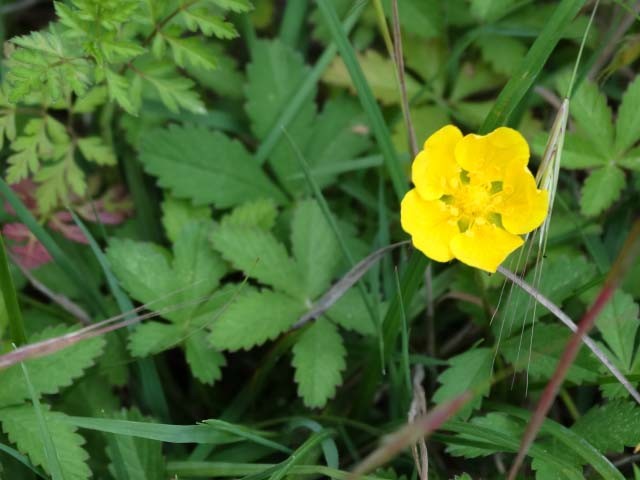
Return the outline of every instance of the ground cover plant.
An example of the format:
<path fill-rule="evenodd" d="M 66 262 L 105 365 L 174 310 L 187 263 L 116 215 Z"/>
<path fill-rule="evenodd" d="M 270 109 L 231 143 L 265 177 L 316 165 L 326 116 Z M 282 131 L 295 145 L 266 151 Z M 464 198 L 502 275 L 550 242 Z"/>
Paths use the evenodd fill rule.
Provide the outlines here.
<path fill-rule="evenodd" d="M 205 478 L 532 479 L 640 479 L 640 256 L 640 101 L 638 5 L 631 1 L 402 0 L 63 0 L 6 2 L 0 8 L 4 52 L 0 96 L 1 181 L 0 304 L 0 479 L 151 480 Z"/>

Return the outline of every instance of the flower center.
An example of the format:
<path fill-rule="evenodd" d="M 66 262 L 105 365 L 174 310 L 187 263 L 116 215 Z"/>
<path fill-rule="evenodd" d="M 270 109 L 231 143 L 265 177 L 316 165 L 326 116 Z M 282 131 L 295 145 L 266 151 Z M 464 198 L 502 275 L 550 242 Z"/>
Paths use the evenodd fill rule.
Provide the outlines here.
<path fill-rule="evenodd" d="M 482 182 L 469 176 L 468 172 L 462 171 L 460 175 L 460 180 L 455 191 L 450 195 L 444 195 L 441 199 L 448 207 L 451 215 L 457 219 L 458 225 L 461 231 L 466 231 L 469 227 L 475 223 L 483 223 L 488 222 L 499 225 L 501 223 L 498 214 L 494 213 L 496 205 L 502 200 L 501 195 L 503 188 L 502 182 Z"/>

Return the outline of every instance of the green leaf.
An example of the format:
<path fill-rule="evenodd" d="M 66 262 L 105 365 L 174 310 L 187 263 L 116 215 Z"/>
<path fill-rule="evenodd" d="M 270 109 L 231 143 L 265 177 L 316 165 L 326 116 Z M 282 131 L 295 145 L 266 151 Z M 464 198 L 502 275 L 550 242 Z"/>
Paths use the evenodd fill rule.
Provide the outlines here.
<path fill-rule="evenodd" d="M 445 21 L 443 3 L 437 0 L 398 0 L 398 11 L 400 24 L 403 32 L 407 32 L 415 35 L 421 38 L 431 38 L 440 36 L 443 33 Z M 390 18 L 391 9 L 389 0 L 385 0 L 383 4 L 385 11 Z"/>
<path fill-rule="evenodd" d="M 603 453 L 621 453 L 625 447 L 632 447 L 638 444 L 638 433 L 640 429 L 640 407 L 629 401 L 614 401 L 601 405 L 595 406 L 575 423 L 571 429 L 585 439 Z"/>
<path fill-rule="evenodd" d="M 383 56 L 375 50 L 371 49 L 357 55 L 358 61 L 375 97 L 386 105 L 397 105 L 401 101 L 396 80 L 395 66 L 392 60 Z M 337 57 L 325 72 L 323 76 L 323 81 L 331 85 L 350 89 L 354 93 L 357 93 L 345 64 L 341 58 Z M 408 73 L 405 77 L 408 98 L 415 96 L 420 88 L 420 84 Z"/>
<path fill-rule="evenodd" d="M 303 303 L 286 295 L 265 289 L 260 291 L 244 286 L 243 290 L 212 325 L 210 339 L 211 343 L 218 349 L 235 351 L 241 349 L 247 350 L 268 340 L 274 339 L 293 325 L 306 308 Z"/>
<path fill-rule="evenodd" d="M 483 35 L 476 42 L 480 48 L 484 60 L 489 63 L 495 72 L 508 76 L 513 75 L 525 55 L 527 50 L 525 45 L 520 41 L 515 38 L 497 35 Z"/>
<path fill-rule="evenodd" d="M 245 89 L 247 101 L 245 108 L 251 122 L 252 131 L 261 141 L 268 135 L 282 112 L 309 74 L 309 69 L 304 63 L 302 56 L 294 49 L 278 40 L 271 41 L 258 41 L 252 49 L 252 59 L 247 68 L 247 83 Z M 287 132 L 299 147 L 303 148 L 312 132 L 316 111 L 314 100 L 317 88 L 312 88 L 293 119 L 288 123 Z M 299 172 L 299 165 L 286 139 L 280 139 L 268 159 L 279 178 L 283 180 L 290 187 L 289 175 Z"/>
<path fill-rule="evenodd" d="M 477 348 L 453 357 L 449 360 L 450 367 L 438 376 L 438 380 L 441 385 L 434 394 L 433 400 L 438 404 L 451 400 L 470 389 L 474 394 L 474 399 L 459 411 L 458 416 L 468 418 L 473 410 L 480 407 L 482 401 L 482 397 L 488 395 L 490 388 L 490 383 L 494 354 L 492 350 L 487 348 Z"/>
<path fill-rule="evenodd" d="M 291 235 L 292 251 L 300 270 L 305 291 L 309 298 L 314 299 L 328 288 L 335 274 L 341 258 L 341 254 L 338 241 L 317 202 L 310 199 L 299 203 L 294 211 L 291 226 Z"/>
<path fill-rule="evenodd" d="M 613 165 L 608 165 L 592 171 L 585 181 L 581 191 L 581 212 L 587 216 L 594 216 L 599 214 L 611 206 L 619 198 L 626 183 L 624 172 L 619 168 Z"/>
<path fill-rule="evenodd" d="M 345 361 L 346 353 L 342 338 L 334 325 L 327 321 L 321 319 L 317 321 L 302 334 L 294 346 L 292 363 L 295 368 L 295 380 L 298 385 L 298 393 L 302 398 L 306 406 L 313 408 L 323 407 L 330 398 L 334 396 L 337 387 L 342 381 L 341 373 L 346 367 Z"/>
<path fill-rule="evenodd" d="M 604 339 L 613 353 L 617 356 L 625 370 L 630 370 L 634 358 L 635 342 L 636 335 L 640 324 L 640 320 L 638 317 L 639 309 L 638 305 L 634 302 L 632 296 L 621 291 L 616 291 L 611 301 L 607 303 L 596 319 L 596 325 L 602 334 Z"/>
<path fill-rule="evenodd" d="M 350 288 L 333 306 L 326 312 L 326 316 L 332 321 L 344 329 L 354 331 L 362 335 L 376 335 L 376 330 L 375 326 L 372 322 L 366 305 L 362 296 L 358 290 L 354 288 Z M 384 318 L 384 312 L 381 312 L 381 318 Z"/>
<path fill-rule="evenodd" d="M 551 378 L 569 338 L 570 332 L 566 327 L 555 324 L 537 324 L 533 332 L 533 340 L 531 345 L 532 329 L 525 330 L 521 339 L 520 333 L 504 342 L 500 350 L 506 359 L 515 366 L 516 371 L 527 371 L 531 378 L 545 380 Z M 575 384 L 597 380 L 599 363 L 586 349 L 582 349 L 568 371 L 567 380 Z M 532 351 L 528 350 L 532 344 Z"/>
<path fill-rule="evenodd" d="M 112 148 L 104 144 L 102 138 L 95 136 L 91 136 L 89 137 L 81 138 L 77 140 L 77 144 L 81 152 L 86 159 L 99 165 L 115 165 L 117 160 Z"/>
<path fill-rule="evenodd" d="M 614 134 L 612 114 L 610 109 L 607 104 L 607 97 L 598 89 L 597 85 L 588 81 L 584 81 L 576 91 L 570 103 L 570 111 L 583 137 L 587 139 L 601 156 L 611 157 L 614 143 Z M 562 94 L 565 89 L 561 89 Z"/>
<path fill-rule="evenodd" d="M 640 171 L 640 146 L 629 151 L 624 157 L 620 159 L 616 162 L 619 166 L 630 169 L 636 171 Z"/>
<path fill-rule="evenodd" d="M 591 145 L 581 137 L 573 133 L 566 133 L 564 140 L 561 162 L 561 167 L 568 169 L 583 169 L 594 168 L 602 166 L 608 162 L 607 158 L 596 153 Z M 548 137 L 547 133 L 541 133 L 536 135 L 531 143 L 532 151 L 541 157 L 544 152 Z"/>
<path fill-rule="evenodd" d="M 190 30 L 195 31 L 200 30 L 204 35 L 209 36 L 213 35 L 221 39 L 231 39 L 237 37 L 238 34 L 233 24 L 224 20 L 222 17 L 211 12 L 204 8 L 184 8 L 180 10 L 180 15 Z"/>
<path fill-rule="evenodd" d="M 504 435 L 514 438 L 519 438 L 523 432 L 522 424 L 511 417 L 503 413 L 490 413 L 485 416 L 472 418 L 469 422 L 473 425 L 477 425 L 497 431 Z M 491 455 L 505 450 L 501 446 L 489 444 L 480 445 L 470 445 L 463 443 L 457 443 L 454 441 L 447 447 L 446 452 L 454 456 L 469 458 L 474 458 Z M 463 433 L 456 435 L 456 439 L 460 439 L 473 441 L 477 441 L 477 437 Z"/>
<path fill-rule="evenodd" d="M 202 114 L 206 113 L 206 109 L 198 94 L 194 90 L 195 83 L 190 79 L 181 75 L 175 71 L 172 65 L 161 63 L 142 65 L 136 72 L 139 78 L 152 85 L 157 93 L 158 97 L 170 112 L 177 113 L 182 108 L 197 114 Z"/>
<path fill-rule="evenodd" d="M 108 68 L 104 69 L 106 83 L 110 99 L 113 100 L 128 113 L 134 115 L 137 113 L 137 109 L 131 97 L 131 82 L 125 77 L 116 73 Z"/>
<path fill-rule="evenodd" d="M 451 122 L 449 115 L 444 109 L 438 106 L 429 105 L 413 108 L 411 111 L 411 117 L 418 144 L 420 145 L 436 131 Z M 404 122 L 397 122 L 393 132 L 393 141 L 397 151 L 404 152 L 408 151 L 408 137 L 406 127 Z"/>
<path fill-rule="evenodd" d="M 144 357 L 158 353 L 179 345 L 182 341 L 183 331 L 179 326 L 155 321 L 148 321 L 137 326 L 133 332 L 129 334 L 129 338 L 128 347 L 132 355 L 139 357 Z"/>
<path fill-rule="evenodd" d="M 91 471 L 87 463 L 89 455 L 82 446 L 85 442 L 84 438 L 77 433 L 75 427 L 66 421 L 66 414 L 45 410 L 43 405 L 44 418 L 51 437 L 55 440 L 55 447 L 65 480 L 85 480 L 91 478 Z M 49 473 L 49 467 L 35 411 L 32 406 L 25 405 L 0 409 L 0 420 L 3 430 L 8 436 L 11 442 L 17 445 L 18 450 L 28 455 L 34 465 L 40 466 Z M 29 371 L 35 373 L 33 369 Z"/>
<path fill-rule="evenodd" d="M 258 227 L 266 231 L 271 230 L 275 224 L 277 216 L 277 208 L 274 202 L 269 199 L 260 199 L 258 200 L 250 201 L 236 207 L 229 213 L 222 218 L 221 223 L 224 225 L 231 225 L 249 227 Z"/>
<path fill-rule="evenodd" d="M 175 243 L 180 233 L 186 225 L 194 221 L 198 222 L 210 220 L 212 215 L 211 208 L 205 206 L 195 207 L 189 201 L 175 198 L 169 195 L 165 195 L 164 201 L 162 203 L 162 223 L 167 236 L 172 243 Z"/>
<path fill-rule="evenodd" d="M 302 299 L 306 298 L 305 286 L 297 264 L 288 254 L 284 245 L 276 239 L 274 235 L 258 227 L 252 227 L 240 226 L 226 223 L 215 229 L 211 237 L 213 245 L 222 255 L 229 262 L 237 269 L 242 271 L 246 275 L 256 279 L 262 283 L 283 291 Z"/>
<path fill-rule="evenodd" d="M 513 7 L 517 0 L 472 0 L 471 3 L 470 10 L 474 17 L 483 22 L 495 20 L 501 17 Z"/>
<path fill-rule="evenodd" d="M 467 62 L 461 65 L 461 66 L 450 94 L 450 101 L 458 103 L 464 99 L 482 93 L 489 91 L 494 90 L 504 83 L 504 79 L 499 75 L 497 75 L 486 66 L 481 63 L 475 64 Z"/>
<path fill-rule="evenodd" d="M 253 7 L 249 0 L 207 0 L 212 3 L 213 3 L 223 9 L 231 11 L 237 13 L 243 13 L 251 11 Z"/>
<path fill-rule="evenodd" d="M 205 43 L 196 37 L 183 38 L 179 37 L 165 36 L 165 38 L 171 47 L 174 60 L 177 65 L 184 68 L 188 62 L 194 67 L 209 70 L 214 70 L 217 63 L 216 56 L 208 44 Z"/>
<path fill-rule="evenodd" d="M 224 355 L 210 345 L 206 337 L 197 331 L 186 339 L 185 346 L 186 359 L 195 378 L 206 384 L 211 385 L 222 376 L 221 368 L 227 364 Z"/>
<path fill-rule="evenodd" d="M 74 113 L 91 113 L 106 102 L 109 94 L 107 87 L 102 86 L 92 88 L 83 96 L 76 99 L 72 109 Z"/>
<path fill-rule="evenodd" d="M 640 140 L 640 74 L 629 85 L 623 96 L 618 112 L 618 117 L 616 121 L 616 129 L 615 152 L 619 155 L 626 151 Z"/>
<path fill-rule="evenodd" d="M 24 362 L 28 369 L 31 382 L 37 394 L 56 394 L 63 388 L 72 384 L 74 380 L 82 376 L 85 370 L 94 365 L 96 359 L 102 352 L 106 341 L 101 336 L 78 343 L 59 352 Z M 20 365 L 15 365 L 0 372 L 0 383 L 3 387 L 0 391 L 0 406 L 19 404 L 30 396 Z M 30 337 L 30 342 L 35 342 L 55 337 L 69 333 L 75 329 L 62 326 L 56 326 L 44 330 L 38 334 Z"/>
<path fill-rule="evenodd" d="M 158 177 L 159 186 L 170 189 L 176 198 L 189 198 L 196 205 L 213 204 L 219 208 L 230 207 L 248 200 L 266 197 L 279 201 L 283 201 L 283 196 L 238 141 L 232 140 L 218 132 L 214 132 L 202 127 L 180 127 L 172 124 L 168 129 L 155 129 L 150 131 L 143 137 L 140 148 L 140 159 L 148 172 Z"/>

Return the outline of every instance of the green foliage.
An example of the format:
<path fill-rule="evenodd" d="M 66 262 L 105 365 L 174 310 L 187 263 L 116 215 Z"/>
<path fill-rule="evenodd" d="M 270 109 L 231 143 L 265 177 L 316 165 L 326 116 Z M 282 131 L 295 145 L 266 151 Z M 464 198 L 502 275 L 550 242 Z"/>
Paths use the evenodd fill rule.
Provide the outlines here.
<path fill-rule="evenodd" d="M 28 369 L 31 382 L 37 394 L 56 394 L 63 388 L 71 385 L 74 380 L 82 376 L 85 370 L 94 365 L 97 357 L 102 353 L 105 343 L 104 338 L 94 338 L 89 340 L 78 343 L 64 351 L 40 358 L 31 360 L 25 363 Z M 15 365 L 7 369 L 0 371 L 0 381 L 4 387 L 0 390 L 0 407 L 19 404 L 30 397 L 29 391 L 20 365 Z M 36 335 L 32 335 L 29 340 L 35 342 L 65 334 L 72 330 L 59 324 L 59 326 L 48 328 Z"/>
<path fill-rule="evenodd" d="M 76 432 L 76 428 L 66 420 L 67 416 L 63 413 L 50 411 L 45 408 L 44 417 L 49 434 L 55 441 L 55 448 L 64 478 L 70 480 L 84 480 L 91 477 L 91 471 L 87 463 L 89 455 L 83 447 L 86 440 Z M 50 473 L 49 466 L 35 411 L 31 405 L 25 405 L 0 409 L 0 420 L 2 428 L 12 443 L 16 444 L 19 450 L 27 454 L 34 465 L 42 466 L 46 472 Z"/>
<path fill-rule="evenodd" d="M 626 401 L 614 401 L 601 406 L 595 406 L 573 425 L 572 430 L 587 440 L 602 452 L 622 452 L 625 447 L 637 446 L 637 434 L 640 424 L 640 409 L 636 404 Z"/>
<path fill-rule="evenodd" d="M 480 408 L 483 396 L 489 395 L 494 354 L 491 349 L 483 348 L 477 348 L 448 359 L 450 366 L 438 377 L 438 381 L 441 385 L 435 393 L 433 399 L 440 404 L 449 401 L 469 390 L 475 392 L 474 399 L 459 411 L 458 415 L 463 418 L 468 418 L 474 409 Z"/>
<path fill-rule="evenodd" d="M 195 127 L 186 128 L 173 125 L 166 129 L 152 130 L 144 136 L 140 149 L 140 159 L 150 173 L 158 177 L 158 185 L 170 189 L 175 197 L 189 199 L 197 205 L 203 205 L 211 203 L 220 208 L 233 206 L 247 200 L 265 197 L 282 202 L 282 194 L 253 160 L 242 144 L 218 132 L 212 132 L 205 128 Z M 211 155 L 215 151 L 215 161 L 211 162 Z"/>

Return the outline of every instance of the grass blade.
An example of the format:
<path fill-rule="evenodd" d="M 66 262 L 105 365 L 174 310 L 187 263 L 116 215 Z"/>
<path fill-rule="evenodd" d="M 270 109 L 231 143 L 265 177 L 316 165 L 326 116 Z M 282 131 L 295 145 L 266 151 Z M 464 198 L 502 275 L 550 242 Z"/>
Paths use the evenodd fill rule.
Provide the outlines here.
<path fill-rule="evenodd" d="M 15 288 L 9 267 L 7 255 L 2 235 L 0 235 L 0 293 L 4 300 L 4 307 L 8 315 L 9 332 L 13 343 L 17 345 L 22 345 L 26 343 L 27 339 L 22 317 L 16 294 Z"/>
<path fill-rule="evenodd" d="M 317 0 L 318 6 L 328 26 L 355 87 L 364 110 L 368 117 L 375 137 L 381 151 L 398 201 L 403 197 L 407 189 L 407 180 L 391 140 L 391 136 L 378 105 L 356 57 L 355 52 L 345 32 L 340 23 L 335 9 L 329 0 Z"/>

